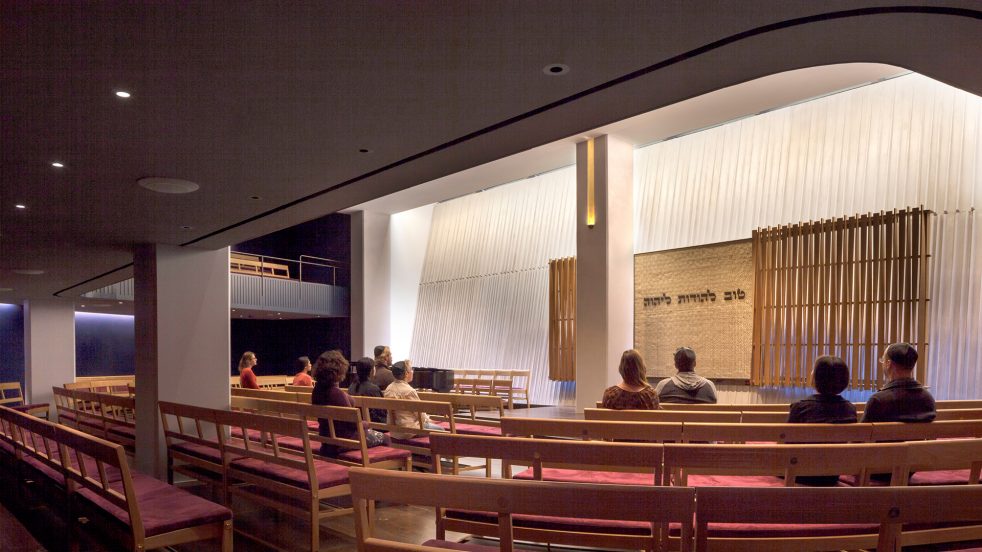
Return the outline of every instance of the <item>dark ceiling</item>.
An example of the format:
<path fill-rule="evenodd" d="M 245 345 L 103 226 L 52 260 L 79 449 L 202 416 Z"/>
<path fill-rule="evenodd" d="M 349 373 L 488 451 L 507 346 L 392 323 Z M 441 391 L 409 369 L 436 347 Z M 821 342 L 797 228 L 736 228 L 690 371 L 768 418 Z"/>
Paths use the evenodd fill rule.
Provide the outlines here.
<path fill-rule="evenodd" d="M 854 61 L 880 62 L 908 68 L 973 92 L 982 92 L 982 14 L 979 1 L 933 2 L 926 8 L 908 2 L 789 1 L 725 3 L 702 0 L 667 2 L 555 1 L 525 2 L 37 2 L 2 0 L 0 43 L 0 284 L 0 303 L 35 297 L 71 296 L 122 278 L 119 273 L 96 278 L 130 263 L 134 244 L 153 242 L 215 248 L 253 238 L 408 187 L 719 88 L 788 69 Z M 137 187 L 136 180 L 148 176 L 181 178 L 200 183 L 200 191 L 186 195 L 163 195 Z M 568 74 L 553 77 L 542 70 L 553 62 L 570 66 Z M 22 269 L 44 270 L 40 275 L 19 274 Z M 117 98 L 118 89 L 132 93 L 130 99 Z"/>

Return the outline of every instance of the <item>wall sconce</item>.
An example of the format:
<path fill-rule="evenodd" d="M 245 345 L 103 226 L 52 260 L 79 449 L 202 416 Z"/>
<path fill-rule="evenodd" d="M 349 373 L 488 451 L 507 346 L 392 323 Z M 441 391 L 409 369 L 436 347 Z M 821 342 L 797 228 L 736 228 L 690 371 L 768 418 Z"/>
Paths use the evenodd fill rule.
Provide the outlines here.
<path fill-rule="evenodd" d="M 587 194 L 586 221 L 587 227 L 592 229 L 594 227 L 596 220 L 595 195 L 595 160 L 594 139 L 590 138 L 587 143 Z"/>

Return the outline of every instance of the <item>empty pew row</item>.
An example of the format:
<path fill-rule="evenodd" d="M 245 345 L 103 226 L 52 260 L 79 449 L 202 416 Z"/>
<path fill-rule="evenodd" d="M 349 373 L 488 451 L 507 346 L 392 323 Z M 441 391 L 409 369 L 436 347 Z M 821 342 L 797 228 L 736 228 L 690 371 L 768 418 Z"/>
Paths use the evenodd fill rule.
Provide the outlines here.
<path fill-rule="evenodd" d="M 64 426 L 37 418 L 0 406 L 0 456 L 6 455 L 21 480 L 31 480 L 41 483 L 50 494 L 53 507 L 67 507 L 68 518 L 73 520 L 82 514 L 99 523 L 87 524 L 105 533 L 113 542 L 124 543 L 128 550 L 138 551 L 209 539 L 220 539 L 222 551 L 232 551 L 232 514 L 230 510 L 150 477 L 131 470 L 122 446 Z"/>
<path fill-rule="evenodd" d="M 46 419 L 49 417 L 49 403 L 28 403 L 25 398 L 19 381 L 13 382 L 0 382 L 0 406 L 4 406 Z"/>
<path fill-rule="evenodd" d="M 133 396 L 132 390 L 135 388 L 135 376 L 106 376 L 102 377 L 79 377 L 73 382 L 65 383 L 62 387 L 72 390 L 80 390 L 98 393 L 105 393 L 123 396 Z"/>
<path fill-rule="evenodd" d="M 306 548 L 313 552 L 320 548 L 320 523 L 325 519 L 350 514 L 352 509 L 330 501 L 349 495 L 348 465 L 317 457 L 307 422 L 302 418 L 271 416 L 248 412 L 211 409 L 161 401 L 159 405 L 167 445 L 169 469 L 220 487 L 225 503 L 230 505 L 232 496 L 239 496 L 307 521 L 310 527 Z M 243 533 L 251 539 L 276 549 L 276 544 L 267 541 L 257 534 Z"/>
<path fill-rule="evenodd" d="M 454 373 L 454 389 L 455 393 L 495 396 L 501 397 L 506 400 L 509 409 L 513 409 L 515 399 L 524 399 L 527 408 L 532 406 L 529 397 L 530 376 L 531 370 L 492 370 L 470 369 L 456 369 Z"/>
<path fill-rule="evenodd" d="M 431 447 L 435 456 L 488 456 L 501 459 L 504 477 L 566 483 L 657 487 L 773 488 L 794 487 L 799 477 L 844 474 L 839 490 L 887 484 L 870 481 L 871 473 L 891 473 L 891 486 L 944 487 L 954 483 L 978 490 L 979 469 L 982 465 L 982 439 L 906 443 L 794 445 L 738 445 L 615 443 L 469 436 L 433 435 Z M 708 536 L 715 549 L 740 550 L 803 550 L 870 547 L 876 543 L 876 531 L 850 522 L 831 527 L 777 526 L 751 520 L 738 525 L 710 526 Z M 537 542 L 622 548 L 643 548 L 656 536 L 645 523 L 611 523 L 607 520 L 590 522 L 536 517 L 514 521 L 515 537 Z M 496 519 L 485 512 L 466 509 L 447 509 L 438 512 L 437 539 L 442 538 L 448 530 L 493 537 L 498 529 Z M 921 544 L 982 539 L 982 524 L 958 527 L 920 525 L 904 536 L 904 542 Z M 910 470 L 917 470 L 913 478 L 908 478 Z"/>
<path fill-rule="evenodd" d="M 135 446 L 135 426 L 136 406 L 134 397 L 86 391 L 80 388 L 72 389 L 53 387 L 58 423 L 65 425 L 124 446 L 129 453 L 133 453 Z"/>
<path fill-rule="evenodd" d="M 894 422 L 843 424 L 731 423 L 693 422 L 645 422 L 598 420 L 567 420 L 532 418 L 509 418 L 501 419 L 501 431 L 505 436 L 560 438 L 588 440 L 628 440 L 654 442 L 711 442 L 734 443 L 764 442 L 783 443 L 830 443 L 908 441 L 939 439 L 982 438 L 982 420 L 949 420 L 917 424 Z"/>
<path fill-rule="evenodd" d="M 293 376 L 281 375 L 273 375 L 271 376 L 257 376 L 257 382 L 261 390 L 262 389 L 281 389 L 293 382 Z M 238 375 L 230 376 L 230 388 L 240 388 L 240 379 Z"/>
<path fill-rule="evenodd" d="M 370 552 L 434 552 L 438 550 L 514 550 L 515 541 L 527 537 L 527 526 L 537 521 L 565 525 L 566 530 L 540 531 L 531 536 L 536 542 L 563 543 L 570 537 L 594 536 L 581 530 L 590 526 L 634 526 L 639 531 L 635 538 L 644 550 L 678 549 L 682 550 L 774 550 L 801 549 L 843 549 L 859 543 L 883 551 L 899 551 L 901 545 L 923 541 L 914 525 L 933 524 L 959 531 L 982 522 L 982 487 L 884 488 L 819 489 L 813 488 L 708 488 L 635 487 L 493 480 L 390 472 L 382 475 L 355 467 L 350 474 L 359 550 Z M 438 537 L 420 544 L 397 542 L 375 537 L 370 504 L 375 500 L 437 508 L 439 515 L 449 511 L 486 512 L 488 536 L 499 538 L 499 548 L 463 545 Z M 739 524 L 791 528 L 818 535 L 837 526 L 842 534 L 819 539 L 755 539 L 750 548 L 738 538 L 725 536 L 725 527 Z"/>

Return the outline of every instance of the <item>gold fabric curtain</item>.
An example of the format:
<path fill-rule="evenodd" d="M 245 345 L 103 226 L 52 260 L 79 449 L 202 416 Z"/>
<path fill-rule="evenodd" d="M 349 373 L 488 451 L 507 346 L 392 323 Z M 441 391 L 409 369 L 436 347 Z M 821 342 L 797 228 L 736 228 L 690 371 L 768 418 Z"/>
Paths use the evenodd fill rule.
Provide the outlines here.
<path fill-rule="evenodd" d="M 917 349 L 922 360 L 927 358 L 928 265 L 930 248 L 929 212 L 916 208 L 756 230 L 753 234 L 753 253 L 755 276 L 755 299 L 751 383 L 760 386 L 808 386 L 811 367 L 818 356 L 829 354 L 843 358 L 851 369 L 852 389 L 873 389 L 883 382 L 878 360 L 887 344 L 900 341 L 911 342 Z M 926 363 L 918 363 L 918 377 L 926 381 Z"/>
<path fill-rule="evenodd" d="M 576 257 L 549 260 L 549 379 L 559 381 L 575 381 L 576 330 L 575 326 L 576 304 Z"/>

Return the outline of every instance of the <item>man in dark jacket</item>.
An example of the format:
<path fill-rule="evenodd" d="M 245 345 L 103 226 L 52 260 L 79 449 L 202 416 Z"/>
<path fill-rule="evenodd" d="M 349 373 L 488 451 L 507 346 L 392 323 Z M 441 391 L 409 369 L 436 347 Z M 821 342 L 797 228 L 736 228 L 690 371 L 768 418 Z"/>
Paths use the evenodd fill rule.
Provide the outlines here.
<path fill-rule="evenodd" d="M 696 362 L 695 352 L 689 347 L 680 347 L 674 354 L 674 363 L 677 370 L 677 374 L 658 383 L 655 389 L 660 402 L 673 403 L 692 403 L 715 404 L 717 400 L 716 388 L 710 380 L 695 374 L 694 370 Z"/>
<path fill-rule="evenodd" d="M 928 390 L 912 377 L 918 354 L 914 347 L 907 343 L 895 343 L 888 347 L 880 360 L 889 382 L 879 391 L 870 397 L 866 404 L 862 422 L 886 422 L 890 421 L 911 422 L 930 422 L 936 417 L 935 400 Z"/>

